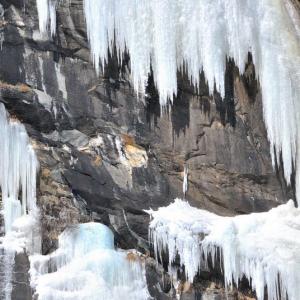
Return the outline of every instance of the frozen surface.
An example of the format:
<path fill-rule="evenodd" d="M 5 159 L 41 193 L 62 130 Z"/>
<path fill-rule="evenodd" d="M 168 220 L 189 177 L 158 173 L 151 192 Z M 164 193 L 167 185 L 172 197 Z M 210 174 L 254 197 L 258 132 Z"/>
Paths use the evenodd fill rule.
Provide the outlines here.
<path fill-rule="evenodd" d="M 273 162 L 282 155 L 285 177 L 289 184 L 294 165 L 297 172 L 297 186 L 300 186 L 300 115 L 300 105 L 299 101 L 300 89 L 300 28 L 299 15 L 290 0 L 212 0 L 208 1 L 190 0 L 84 0 L 84 8 L 92 58 L 98 74 L 107 61 L 108 55 L 115 42 L 120 62 L 126 50 L 130 55 L 130 66 L 133 84 L 137 93 L 144 94 L 148 76 L 152 67 L 155 83 L 159 92 L 161 105 L 165 106 L 177 94 L 177 70 L 185 70 L 197 90 L 200 71 L 204 71 L 211 95 L 215 88 L 224 96 L 224 77 L 227 56 L 233 58 L 241 73 L 244 72 L 248 51 L 252 53 L 257 75 L 262 89 L 264 118 L 268 132 Z M 39 14 L 40 30 L 44 33 L 49 26 L 51 33 L 55 34 L 55 14 L 56 0 L 36 0 Z M 297 198 L 300 199 L 300 191 L 297 187 Z"/>
<path fill-rule="evenodd" d="M 59 247 L 55 252 L 47 256 L 35 255 L 30 257 L 31 269 L 31 279 L 32 285 L 35 289 L 39 300 L 104 300 L 117 300 L 121 299 L 142 300 L 149 299 L 146 283 L 143 264 L 138 260 L 128 259 L 126 252 L 122 252 L 114 250 L 114 239 L 113 234 L 109 228 L 99 223 L 87 223 L 75 226 L 64 231 L 59 238 Z"/>
<path fill-rule="evenodd" d="M 222 254 L 222 261 L 217 261 L 223 265 L 223 270 L 226 286 L 230 287 L 234 283 L 238 285 L 240 279 L 245 275 L 252 283 L 252 287 L 256 292 L 258 300 L 264 300 L 264 287 L 267 286 L 269 300 L 278 300 L 281 293 L 283 300 L 287 294 L 290 300 L 300 300 L 300 210 L 296 209 L 292 201 L 264 213 L 258 213 L 233 217 L 222 217 L 190 206 L 187 202 L 177 199 L 167 207 L 160 208 L 156 211 L 148 211 L 152 218 L 150 226 L 150 236 L 154 246 L 156 257 L 160 256 L 163 250 L 168 251 L 169 255 L 169 264 L 171 268 L 177 252 L 180 256 L 181 264 L 185 266 L 185 270 L 188 280 L 192 282 L 194 277 L 201 267 L 206 265 L 210 256 L 214 263 L 221 258 L 216 254 L 219 249 Z"/>

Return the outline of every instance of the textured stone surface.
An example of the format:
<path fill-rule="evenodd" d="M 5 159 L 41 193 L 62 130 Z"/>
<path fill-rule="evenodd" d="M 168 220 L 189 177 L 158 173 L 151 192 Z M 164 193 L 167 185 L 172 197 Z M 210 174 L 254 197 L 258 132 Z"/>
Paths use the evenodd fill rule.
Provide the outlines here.
<path fill-rule="evenodd" d="M 292 190 L 286 188 L 280 171 L 276 173 L 272 170 L 268 143 L 262 117 L 261 97 L 258 85 L 254 78 L 254 70 L 250 57 L 245 76 L 240 77 L 233 63 L 229 61 L 226 76 L 226 96 L 223 101 L 217 94 L 209 98 L 204 78 L 199 93 L 195 93 L 184 76 L 180 76 L 178 96 L 168 114 L 161 114 L 157 94 L 150 75 L 146 99 L 138 99 L 129 81 L 129 57 L 124 58 L 122 67 L 117 65 L 115 57 L 111 56 L 102 76 L 97 77 L 90 61 L 81 0 L 62 1 L 57 14 L 57 36 L 53 39 L 39 35 L 35 0 L 13 0 L 0 0 L 4 10 L 4 17 L 0 24 L 0 29 L 4 36 L 3 47 L 0 53 L 0 101 L 4 103 L 9 112 L 25 124 L 37 152 L 41 167 L 38 183 L 38 199 L 42 215 L 43 253 L 49 253 L 56 247 L 58 234 L 68 225 L 93 220 L 109 225 L 115 232 L 117 246 L 124 248 L 136 248 L 145 253 L 149 252 L 148 233 L 148 217 L 144 210 L 166 205 L 176 197 L 182 197 L 183 167 L 187 163 L 189 170 L 189 187 L 187 198 L 193 205 L 224 215 L 266 210 L 286 201 L 292 194 Z M 163 272 L 149 267 L 149 280 L 155 285 Z M 189 296 L 185 296 L 181 299 L 224 299 L 220 296 L 197 296 L 194 289 Z M 173 299 L 172 292 L 154 289 L 157 299 Z"/>

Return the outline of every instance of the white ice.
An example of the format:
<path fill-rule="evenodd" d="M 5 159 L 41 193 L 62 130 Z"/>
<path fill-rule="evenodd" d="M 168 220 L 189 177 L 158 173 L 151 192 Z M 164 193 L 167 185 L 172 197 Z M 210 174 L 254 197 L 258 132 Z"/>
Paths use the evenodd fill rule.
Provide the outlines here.
<path fill-rule="evenodd" d="M 106 226 L 98 223 L 87 223 L 74 226 L 66 230 L 60 235 L 58 249 L 53 253 L 47 256 L 37 255 L 30 257 L 31 269 L 31 282 L 40 300 L 108 300 L 126 299 L 137 300 L 145 300 L 149 298 L 145 277 L 145 271 L 143 265 L 137 257 L 137 261 L 128 259 L 126 252 L 116 251 L 114 248 L 114 239 L 112 231 Z"/>
<path fill-rule="evenodd" d="M 207 265 L 209 257 L 212 257 L 214 265 L 220 258 L 216 252 L 221 249 L 222 259 L 218 262 L 222 265 L 226 286 L 231 287 L 234 283 L 238 286 L 240 279 L 244 276 L 252 281 L 252 287 L 256 292 L 258 300 L 264 300 L 264 289 L 267 285 L 268 300 L 279 300 L 281 295 L 284 300 L 288 294 L 289 300 L 300 300 L 300 211 L 296 209 L 292 201 L 264 213 L 255 213 L 248 215 L 242 215 L 234 217 L 223 217 L 190 206 L 187 202 L 177 199 L 167 207 L 162 207 L 155 211 L 148 211 L 152 218 L 150 225 L 150 237 L 153 242 L 157 258 L 166 250 L 169 254 L 169 264 L 171 268 L 177 252 L 180 257 L 181 264 L 185 266 L 185 272 L 188 280 L 192 282 L 194 277 L 201 268 Z"/>

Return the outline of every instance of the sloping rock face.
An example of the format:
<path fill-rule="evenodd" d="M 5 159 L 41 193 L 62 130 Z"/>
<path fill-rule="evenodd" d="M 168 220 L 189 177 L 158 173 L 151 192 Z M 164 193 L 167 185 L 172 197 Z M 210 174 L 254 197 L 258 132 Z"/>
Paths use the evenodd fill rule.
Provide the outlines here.
<path fill-rule="evenodd" d="M 38 182 L 38 202 L 41 209 L 41 219 L 43 235 L 43 254 L 49 253 L 56 248 L 58 235 L 66 226 L 91 220 L 99 221 L 109 226 L 115 233 L 117 246 L 124 248 L 136 248 L 145 253 L 149 253 L 148 232 L 149 217 L 143 210 L 167 205 L 176 197 L 182 197 L 183 169 L 185 163 L 189 170 L 189 188 L 186 198 L 195 206 L 223 215 L 264 211 L 286 201 L 293 195 L 292 189 L 286 187 L 280 171 L 275 172 L 272 167 L 262 114 L 261 97 L 250 55 L 245 76 L 240 76 L 232 61 L 228 61 L 226 76 L 226 97 L 222 100 L 216 92 L 213 98 L 209 96 L 204 77 L 199 92 L 193 89 L 184 75 L 179 75 L 179 93 L 168 112 L 161 113 L 158 96 L 151 75 L 149 79 L 146 98 L 138 97 L 130 84 L 130 56 L 124 57 L 122 65 L 117 65 L 116 56 L 112 53 L 102 75 L 97 76 L 92 65 L 87 41 L 82 0 L 61 1 L 57 14 L 57 34 L 54 38 L 41 36 L 39 32 L 35 0 L 0 0 L 0 41 L 2 45 L 0 52 L 0 101 L 4 103 L 10 114 L 25 124 L 40 161 L 40 174 Z M 153 293 L 157 299 L 172 299 L 169 289 L 157 284 L 158 272 L 149 279 L 153 281 Z"/>

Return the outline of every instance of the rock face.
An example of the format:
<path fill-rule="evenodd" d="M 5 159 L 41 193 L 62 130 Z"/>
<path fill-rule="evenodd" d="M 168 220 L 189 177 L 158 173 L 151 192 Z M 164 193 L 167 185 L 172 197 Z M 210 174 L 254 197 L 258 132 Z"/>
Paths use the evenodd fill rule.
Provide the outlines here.
<path fill-rule="evenodd" d="M 0 101 L 4 103 L 9 113 L 25 124 L 40 161 L 40 174 L 38 182 L 38 203 L 41 208 L 44 254 L 54 251 L 58 235 L 67 225 L 92 220 L 102 222 L 114 230 L 117 245 L 122 248 L 136 248 L 145 253 L 149 253 L 148 232 L 149 217 L 143 210 L 167 205 L 176 197 L 182 197 L 183 169 L 185 163 L 189 170 L 187 199 L 195 206 L 225 215 L 264 211 L 286 201 L 293 195 L 292 189 L 286 187 L 280 171 L 276 172 L 272 169 L 267 138 L 262 116 L 261 97 L 250 55 L 245 75 L 240 76 L 232 61 L 228 61 L 226 76 L 226 97 L 222 100 L 216 92 L 213 98 L 209 96 L 204 76 L 200 91 L 196 93 L 184 75 L 180 75 L 178 97 L 167 113 L 161 113 L 153 78 L 149 76 L 146 98 L 137 97 L 130 83 L 130 57 L 124 57 L 122 66 L 118 65 L 115 55 L 111 54 L 102 76 L 97 76 L 91 63 L 86 34 L 82 0 L 62 1 L 57 12 L 57 37 L 41 36 L 39 32 L 35 0 L 0 0 L 0 42 L 2 46 L 0 53 Z M 174 299 L 170 289 L 162 287 L 153 291 L 157 299 Z M 149 281 L 155 286 L 159 279 L 158 270 L 149 268 Z M 195 289 L 191 297 L 185 296 L 181 299 L 223 299 L 220 293 L 215 297 L 195 296 Z"/>

